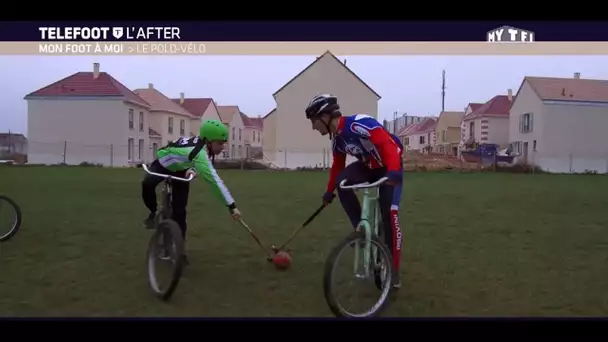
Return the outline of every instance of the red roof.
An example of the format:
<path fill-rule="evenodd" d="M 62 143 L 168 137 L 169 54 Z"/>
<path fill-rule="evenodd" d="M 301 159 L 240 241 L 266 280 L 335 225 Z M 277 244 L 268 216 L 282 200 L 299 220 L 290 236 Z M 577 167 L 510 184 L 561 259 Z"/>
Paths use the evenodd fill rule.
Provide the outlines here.
<path fill-rule="evenodd" d="M 260 118 L 253 118 L 249 117 L 243 113 L 241 111 L 240 114 L 242 120 L 245 127 L 262 128 L 262 119 Z"/>
<path fill-rule="evenodd" d="M 413 123 L 403 128 L 398 132 L 397 136 L 401 137 L 406 135 L 413 130 L 420 124 L 418 123 Z"/>
<path fill-rule="evenodd" d="M 507 95 L 497 95 L 481 106 L 463 118 L 463 120 L 470 120 L 482 117 L 489 116 L 508 117 L 511 105 L 511 101 Z"/>
<path fill-rule="evenodd" d="M 180 103 L 180 99 L 173 99 L 171 100 L 184 108 L 193 115 L 198 117 L 202 117 L 204 113 L 207 109 L 213 100 L 210 98 L 185 98 L 183 103 Z"/>
<path fill-rule="evenodd" d="M 29 94 L 24 98 L 43 97 L 76 97 L 80 96 L 105 97 L 123 97 L 125 101 L 132 102 L 147 107 L 151 107 L 148 103 L 134 93 L 106 72 L 100 72 L 96 79 L 93 72 L 78 72 L 49 85 L 48 85 Z"/>
<path fill-rule="evenodd" d="M 250 118 L 250 120 L 252 124 L 254 127 L 263 128 L 263 118 L 259 117 L 255 118 Z"/>
<path fill-rule="evenodd" d="M 483 106 L 483 103 L 469 103 L 470 108 L 471 106 L 471 111 L 475 111 L 476 110 L 482 106 Z"/>
<path fill-rule="evenodd" d="M 435 118 L 431 118 L 429 117 L 420 123 L 416 124 L 416 126 L 410 130 L 407 131 L 406 135 L 421 134 L 427 133 L 435 130 L 437 124 L 437 120 Z"/>

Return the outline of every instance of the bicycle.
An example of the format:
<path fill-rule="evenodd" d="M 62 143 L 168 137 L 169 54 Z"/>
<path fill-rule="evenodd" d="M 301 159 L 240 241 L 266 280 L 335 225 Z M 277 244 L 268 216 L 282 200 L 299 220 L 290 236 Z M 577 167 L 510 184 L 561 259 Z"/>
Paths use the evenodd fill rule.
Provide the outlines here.
<path fill-rule="evenodd" d="M 4 242 L 7 241 L 15 235 L 18 231 L 21 225 L 22 221 L 22 214 L 20 208 L 15 201 L 8 197 L 9 196 L 0 195 L 0 215 L 4 211 L 3 208 L 5 206 L 3 202 L 5 202 L 8 204 L 9 210 L 13 212 L 13 220 L 12 224 L 7 232 L 3 233 L 4 229 L 0 226 L 0 242 Z"/>
<path fill-rule="evenodd" d="M 172 182 L 176 181 L 189 182 L 195 178 L 191 175 L 188 179 L 152 172 L 148 168 L 146 164 L 142 164 L 142 167 L 148 174 L 164 178 L 161 199 L 161 203 L 154 219 L 154 232 L 148 244 L 147 257 L 148 279 L 151 288 L 155 295 L 165 301 L 169 299 L 176 289 L 181 277 L 184 265 L 184 242 L 181 230 L 176 222 L 171 219 L 172 215 L 172 209 L 171 205 L 172 195 Z M 171 279 L 167 287 L 164 290 L 158 279 L 156 268 L 159 259 L 170 262 L 173 266 L 171 274 Z"/>
<path fill-rule="evenodd" d="M 375 316 L 384 310 L 388 303 L 388 298 L 391 291 L 394 274 L 391 253 L 386 244 L 382 241 L 380 209 L 378 204 L 379 194 L 378 187 L 389 179 L 384 177 L 373 183 L 368 182 L 346 186 L 346 180 L 342 181 L 339 186 L 343 189 L 363 190 L 362 207 L 362 213 L 360 222 L 354 232 L 350 234 L 332 250 L 326 261 L 324 273 L 324 293 L 327 304 L 334 315 L 338 317 L 363 318 Z M 338 259 L 348 247 L 354 248 L 354 268 L 355 278 L 366 280 L 373 274 L 375 286 L 380 290 L 380 297 L 370 309 L 362 313 L 351 313 L 343 307 L 336 297 L 333 281 Z M 376 188 L 375 197 L 370 192 L 370 188 Z"/>

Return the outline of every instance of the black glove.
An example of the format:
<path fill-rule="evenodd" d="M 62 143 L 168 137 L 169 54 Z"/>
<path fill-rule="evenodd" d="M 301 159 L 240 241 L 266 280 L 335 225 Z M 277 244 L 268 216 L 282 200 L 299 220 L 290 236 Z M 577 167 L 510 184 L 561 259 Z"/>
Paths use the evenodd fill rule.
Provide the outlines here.
<path fill-rule="evenodd" d="M 334 193 L 332 192 L 325 192 L 325 194 L 323 196 L 323 204 L 326 205 L 327 205 L 332 202 L 335 197 Z"/>

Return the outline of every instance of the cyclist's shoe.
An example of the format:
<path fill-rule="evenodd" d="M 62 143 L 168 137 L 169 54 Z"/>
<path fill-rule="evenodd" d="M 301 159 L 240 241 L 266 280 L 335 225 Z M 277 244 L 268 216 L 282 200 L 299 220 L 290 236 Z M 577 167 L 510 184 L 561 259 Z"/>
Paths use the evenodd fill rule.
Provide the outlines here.
<path fill-rule="evenodd" d="M 392 288 L 393 290 L 397 290 L 401 288 L 401 277 L 399 275 L 395 275 L 393 278 L 392 284 Z"/>
<path fill-rule="evenodd" d="M 154 229 L 154 224 L 155 214 L 151 213 L 143 222 L 146 229 Z"/>

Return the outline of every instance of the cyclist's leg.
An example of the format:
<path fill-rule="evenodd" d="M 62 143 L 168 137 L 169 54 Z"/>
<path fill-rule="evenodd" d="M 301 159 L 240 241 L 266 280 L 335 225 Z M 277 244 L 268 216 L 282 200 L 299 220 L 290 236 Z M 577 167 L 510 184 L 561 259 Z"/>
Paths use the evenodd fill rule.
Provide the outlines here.
<path fill-rule="evenodd" d="M 142 182 L 141 192 L 143 201 L 145 205 L 150 212 L 148 217 L 143 221 L 147 228 L 152 228 L 154 216 L 157 210 L 157 201 L 156 194 L 155 190 L 157 186 L 163 179 L 163 178 L 146 173 Z M 158 160 L 155 160 L 149 167 L 150 171 L 157 173 L 167 173 L 167 170 L 162 166 Z"/>
<path fill-rule="evenodd" d="M 186 216 L 186 210 L 188 202 L 189 192 L 189 186 L 190 184 L 186 182 L 175 181 L 171 184 L 173 184 L 173 194 L 172 199 L 173 219 L 179 226 L 182 232 L 183 238 L 185 242 L 186 236 L 187 227 Z M 178 177 L 185 177 L 185 174 L 183 174 Z"/>
<path fill-rule="evenodd" d="M 395 287 L 400 287 L 400 282 L 399 274 L 402 246 L 402 232 L 399 221 L 399 205 L 401 200 L 402 184 L 399 184 L 395 186 L 384 184 L 379 189 L 379 203 L 382 215 L 384 234 L 384 239 L 392 254 L 393 268 L 396 275 L 393 283 Z"/>
<path fill-rule="evenodd" d="M 336 188 L 340 202 L 350 221 L 353 228 L 356 228 L 359 223 L 361 216 L 361 205 L 356 195 L 352 189 L 340 189 L 339 184 L 346 179 L 349 185 L 369 181 L 371 176 L 369 168 L 364 164 L 358 161 L 356 161 L 347 166 L 340 174 L 337 178 L 336 183 Z"/>

